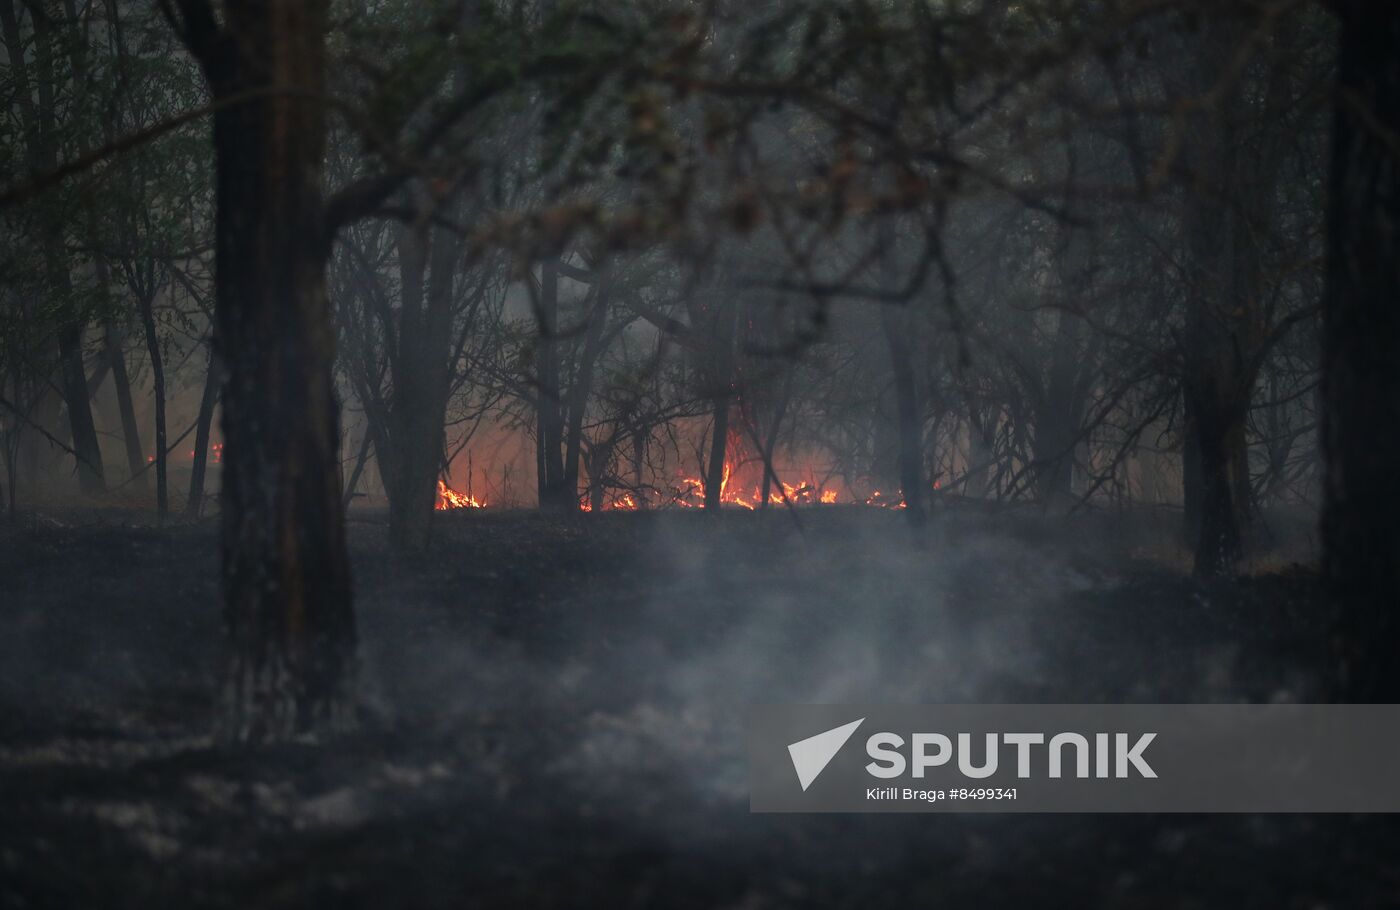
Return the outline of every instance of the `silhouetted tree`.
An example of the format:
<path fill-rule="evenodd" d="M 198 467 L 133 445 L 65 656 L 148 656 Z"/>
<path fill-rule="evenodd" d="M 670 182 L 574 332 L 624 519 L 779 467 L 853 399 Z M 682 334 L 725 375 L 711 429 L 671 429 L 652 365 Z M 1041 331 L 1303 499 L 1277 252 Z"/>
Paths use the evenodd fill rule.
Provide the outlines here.
<path fill-rule="evenodd" d="M 1329 200 L 1324 332 L 1324 449 L 1326 464 L 1322 531 L 1326 574 L 1342 597 L 1343 696 L 1352 701 L 1400 702 L 1400 674 L 1395 663 L 1400 644 L 1400 423 L 1400 203 L 1400 4 L 1340 0 L 1332 4 L 1340 19 Z"/>

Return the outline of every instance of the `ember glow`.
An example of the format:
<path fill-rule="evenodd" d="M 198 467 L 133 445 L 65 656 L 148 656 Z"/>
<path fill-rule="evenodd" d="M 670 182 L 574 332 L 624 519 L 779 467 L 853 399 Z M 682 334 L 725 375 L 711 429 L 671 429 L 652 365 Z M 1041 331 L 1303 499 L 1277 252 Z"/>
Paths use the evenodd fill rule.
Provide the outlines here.
<path fill-rule="evenodd" d="M 208 451 L 208 458 L 215 464 L 222 464 L 222 458 L 223 442 L 217 442 L 210 445 Z M 193 449 L 187 451 L 187 458 L 192 461 L 196 458 L 197 452 Z M 156 459 L 156 455 L 149 455 L 145 458 L 148 464 L 154 463 Z"/>
<path fill-rule="evenodd" d="M 876 489 L 869 497 L 864 500 L 864 504 L 882 508 L 901 509 L 905 508 L 905 504 L 902 498 L 899 494 L 886 494 Z"/>
<path fill-rule="evenodd" d="M 602 511 L 635 511 L 641 508 L 635 497 L 631 493 L 621 492 L 609 496 L 602 505 Z M 589 512 L 593 511 L 593 503 L 585 497 L 580 503 L 580 511 Z"/>

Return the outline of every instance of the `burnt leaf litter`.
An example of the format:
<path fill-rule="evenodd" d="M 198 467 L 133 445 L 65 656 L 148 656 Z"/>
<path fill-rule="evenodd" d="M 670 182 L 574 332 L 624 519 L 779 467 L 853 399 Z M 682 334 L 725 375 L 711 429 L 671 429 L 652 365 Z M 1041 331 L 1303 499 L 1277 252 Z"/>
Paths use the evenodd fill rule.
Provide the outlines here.
<path fill-rule="evenodd" d="M 391 553 L 382 514 L 352 511 L 350 529 L 362 655 L 360 728 L 332 741 L 232 750 L 210 740 L 221 646 L 215 522 L 156 529 L 127 514 L 63 513 L 0 532 L 0 906 L 9 907 L 573 906 L 760 907 L 1041 904 L 1140 907 L 1268 906 L 1301 908 L 1387 906 L 1400 899 L 1397 826 L 1383 816 L 761 816 L 748 813 L 741 743 L 743 708 L 754 701 L 1307 701 L 1325 698 L 1329 605 L 1311 568 L 1266 560 L 1238 582 L 1199 586 L 1171 560 L 1169 544 L 1138 517 L 1092 514 L 1052 520 L 1028 511 L 951 503 L 917 541 L 894 513 L 851 506 L 751 514 L 615 513 L 563 517 L 491 511 L 438 515 L 431 550 L 411 558 Z"/>

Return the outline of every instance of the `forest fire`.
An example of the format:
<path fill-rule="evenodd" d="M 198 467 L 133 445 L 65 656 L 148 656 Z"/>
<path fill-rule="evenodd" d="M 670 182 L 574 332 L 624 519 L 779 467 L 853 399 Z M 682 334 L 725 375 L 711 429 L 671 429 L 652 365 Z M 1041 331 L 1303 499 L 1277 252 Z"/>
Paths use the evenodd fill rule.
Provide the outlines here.
<path fill-rule="evenodd" d="M 0 909 L 99 905 L 310 910 L 328 903 L 426 910 L 660 903 L 838 910 L 913 900 L 975 906 L 1396 906 L 1400 800 L 1395 612 L 1400 596 L 1400 0 L 788 0 L 784 2 L 176 0 L 0 0 L 0 357 Z M 1000 818 L 881 822 L 878 813 L 999 814 Z M 1073 741 L 1074 780 L 1043 780 Z"/>
<path fill-rule="evenodd" d="M 484 508 L 485 504 L 479 501 L 473 496 L 456 491 L 449 487 L 443 480 L 439 479 L 438 484 L 438 493 L 434 508 L 439 511 L 467 508 L 468 509 L 479 509 Z"/>

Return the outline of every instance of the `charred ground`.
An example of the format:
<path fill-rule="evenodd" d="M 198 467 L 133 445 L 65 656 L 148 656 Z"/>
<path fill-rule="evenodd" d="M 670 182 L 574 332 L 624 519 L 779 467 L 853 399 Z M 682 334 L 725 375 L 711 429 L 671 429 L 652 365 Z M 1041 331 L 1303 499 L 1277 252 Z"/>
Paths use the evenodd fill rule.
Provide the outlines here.
<path fill-rule="evenodd" d="M 1391 862 L 1400 832 L 1386 820 L 1343 817 L 1036 816 L 786 817 L 748 814 L 740 739 L 744 706 L 754 701 L 1317 701 L 1327 677 L 1330 609 L 1312 572 L 1280 561 L 1238 582 L 1199 587 L 1172 564 L 1170 535 L 1143 515 L 1090 514 L 1064 521 L 952 502 L 922 540 L 912 543 L 897 514 L 860 507 L 724 514 L 608 514 L 557 519 L 526 512 L 441 515 L 431 551 L 413 559 L 390 554 L 382 515 L 361 512 L 351 525 L 366 695 L 361 730 L 330 747 L 302 744 L 255 751 L 220 750 L 209 739 L 220 650 L 215 528 L 209 524 L 157 530 L 119 513 L 55 515 L 7 533 L 0 551 L 0 686 L 0 901 L 6 906 L 150 906 L 178 897 L 183 906 L 293 906 L 318 898 L 355 906 L 765 906 L 870 905 L 887 900 L 996 904 L 1044 898 L 1134 907 L 1234 904 L 1308 907 L 1386 905 L 1400 890 Z"/>

